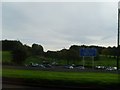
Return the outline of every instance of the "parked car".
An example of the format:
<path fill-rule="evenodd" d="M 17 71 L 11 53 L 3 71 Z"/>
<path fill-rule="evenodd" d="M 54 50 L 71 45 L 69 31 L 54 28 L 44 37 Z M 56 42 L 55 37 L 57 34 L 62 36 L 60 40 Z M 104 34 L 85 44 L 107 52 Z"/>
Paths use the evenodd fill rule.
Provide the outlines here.
<path fill-rule="evenodd" d="M 85 69 L 85 67 L 83 66 L 78 66 L 75 68 L 80 69 Z"/>
<path fill-rule="evenodd" d="M 104 66 L 95 66 L 96 69 L 106 69 L 106 67 Z"/>
<path fill-rule="evenodd" d="M 117 70 L 117 67 L 107 67 L 106 70 L 111 70 L 109 71 L 116 70 Z"/>
<path fill-rule="evenodd" d="M 47 68 L 52 68 L 52 65 L 50 64 L 42 64 Z"/>
<path fill-rule="evenodd" d="M 44 68 L 46 68 L 44 65 L 40 64 L 39 67 Z"/>
<path fill-rule="evenodd" d="M 72 66 L 67 67 L 70 69 L 71 69 L 75 68 Z"/>
<path fill-rule="evenodd" d="M 70 65 L 65 65 L 64 68 L 71 69 L 75 68 L 74 67 Z"/>
<path fill-rule="evenodd" d="M 38 63 L 34 63 L 33 62 L 32 67 L 39 67 L 39 64 Z"/>
<path fill-rule="evenodd" d="M 55 62 L 50 63 L 55 66 L 59 64 L 58 63 L 54 61 Z"/>

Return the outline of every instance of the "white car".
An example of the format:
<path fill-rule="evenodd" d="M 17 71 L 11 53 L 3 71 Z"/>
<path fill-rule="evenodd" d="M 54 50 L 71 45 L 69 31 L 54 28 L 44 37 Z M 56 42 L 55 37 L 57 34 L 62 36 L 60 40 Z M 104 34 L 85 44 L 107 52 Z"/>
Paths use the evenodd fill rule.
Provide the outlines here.
<path fill-rule="evenodd" d="M 70 69 L 71 69 L 75 68 L 72 66 L 67 67 Z"/>
<path fill-rule="evenodd" d="M 111 70 L 109 71 L 116 70 L 117 70 L 117 67 L 107 67 L 106 70 Z"/>
<path fill-rule="evenodd" d="M 68 69 L 73 69 L 75 67 L 71 66 L 67 65 L 69 66 L 63 66 Z"/>
<path fill-rule="evenodd" d="M 95 66 L 96 69 L 105 69 L 107 67 L 103 66 Z"/>
<path fill-rule="evenodd" d="M 39 67 L 46 68 L 44 65 L 40 64 Z"/>

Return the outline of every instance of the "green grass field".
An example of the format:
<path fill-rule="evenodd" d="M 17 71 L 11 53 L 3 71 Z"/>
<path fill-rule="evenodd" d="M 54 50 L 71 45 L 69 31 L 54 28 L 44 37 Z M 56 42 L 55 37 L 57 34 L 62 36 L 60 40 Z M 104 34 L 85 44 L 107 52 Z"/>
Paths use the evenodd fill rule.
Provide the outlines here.
<path fill-rule="evenodd" d="M 47 81 L 53 83 L 55 82 L 57 83 L 61 82 L 65 84 L 65 83 L 82 84 L 88 84 L 103 85 L 109 85 L 118 84 L 119 82 L 118 78 L 118 74 L 106 73 L 102 73 L 86 72 L 59 72 L 47 71 L 29 70 L 25 70 L 9 69 L 5 69 L 4 67 L 2 74 L 3 77 L 12 78 L 19 78 L 24 80 L 33 81 L 37 81 L 39 83 L 40 80 Z M 56 82 L 57 80 L 59 82 Z"/>
<path fill-rule="evenodd" d="M 13 69 L 3 68 L 2 71 L 2 77 L 11 78 L 15 78 L 23 80 L 28 82 L 35 83 L 33 82 L 37 83 L 52 84 L 57 85 L 55 84 L 60 85 L 78 85 L 82 84 L 85 85 L 83 84 L 100 85 L 114 85 L 119 84 L 119 78 L 118 74 L 109 73 L 105 73 L 101 72 L 101 73 L 96 72 L 98 73 L 92 72 L 59 72 L 47 71 L 31 70 L 23 70 Z M 115 66 L 116 64 L 116 63 L 115 59 L 111 58 L 113 59 L 110 59 L 103 57 L 99 60 L 96 60 L 95 63 L 95 65 L 104 65 Z M 2 62 L 4 62 L 11 63 L 12 61 L 12 57 L 11 52 L 5 51 L 6 52 L 2 52 L 2 57 L 3 55 Z M 25 62 L 26 63 L 32 62 L 37 63 L 41 63 L 42 58 L 38 57 L 34 57 L 32 56 L 28 58 L 27 58 Z M 66 62 L 65 60 L 60 60 L 58 63 L 62 64 L 60 65 L 66 64 Z M 88 66 L 92 64 L 91 61 L 92 60 L 86 60 L 86 65 L 88 65 Z M 82 60 L 81 62 L 80 60 L 78 64 L 82 64 Z M 51 61 L 52 63 L 52 59 L 50 59 Z"/>

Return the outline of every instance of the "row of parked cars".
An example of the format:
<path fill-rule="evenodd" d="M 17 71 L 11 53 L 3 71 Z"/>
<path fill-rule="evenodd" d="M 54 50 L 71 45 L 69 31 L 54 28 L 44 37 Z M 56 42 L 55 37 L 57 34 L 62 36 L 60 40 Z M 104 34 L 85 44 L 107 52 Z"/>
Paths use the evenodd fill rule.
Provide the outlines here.
<path fill-rule="evenodd" d="M 86 68 L 83 66 L 77 66 L 69 65 L 65 65 L 64 68 L 71 69 L 75 69 L 73 68 L 77 69 L 81 69 L 81 70 Z"/>
<path fill-rule="evenodd" d="M 103 70 L 107 70 L 110 71 L 117 70 L 117 67 L 113 67 L 109 66 L 110 67 L 102 66 L 95 66 L 94 70 L 95 69 Z M 86 68 L 83 66 L 74 66 L 70 65 L 72 66 L 65 66 L 66 68 L 71 69 L 76 68 L 77 69 L 81 69 L 82 70 Z M 86 67 L 87 70 L 89 67 Z"/>
<path fill-rule="evenodd" d="M 47 68 L 54 68 L 55 66 L 55 68 L 59 67 L 59 64 L 58 66 L 56 62 L 50 63 L 52 64 L 46 63 L 40 64 L 31 62 L 30 64 L 24 66 L 36 67 Z M 77 66 L 74 64 L 70 65 L 66 65 L 60 67 L 62 68 L 71 69 L 79 69 L 84 70 L 86 68 L 84 66 L 80 66 L 80 65 Z M 110 70 L 108 71 L 117 70 L 117 67 L 113 67 L 109 66 L 110 67 L 102 66 L 95 66 L 94 69 L 105 70 Z M 87 68 L 88 68 L 88 67 L 87 66 Z"/>
<path fill-rule="evenodd" d="M 47 67 L 51 68 L 53 66 L 50 64 L 40 64 L 31 62 L 31 63 L 25 65 L 25 66 L 36 67 L 46 68 Z"/>
<path fill-rule="evenodd" d="M 66 65 L 62 66 L 56 65 L 58 64 L 54 62 L 50 64 L 49 63 L 45 63 L 41 64 L 31 62 L 31 63 L 24 65 L 26 66 L 35 67 L 48 68 L 55 68 L 59 67 L 59 68 L 72 69 L 76 68 L 77 69 L 85 69 L 85 67 L 81 66 L 75 66 L 74 64 L 70 65 Z"/>
<path fill-rule="evenodd" d="M 108 67 L 104 66 L 95 66 L 96 69 L 109 70 L 109 71 L 116 70 L 117 70 L 117 67 L 113 67 L 109 66 Z"/>

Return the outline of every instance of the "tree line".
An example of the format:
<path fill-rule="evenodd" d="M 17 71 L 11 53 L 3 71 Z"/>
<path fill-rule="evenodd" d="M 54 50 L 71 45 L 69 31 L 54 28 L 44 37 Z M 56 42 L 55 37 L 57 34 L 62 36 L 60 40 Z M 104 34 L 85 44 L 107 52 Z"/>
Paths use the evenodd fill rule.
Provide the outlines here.
<path fill-rule="evenodd" d="M 95 57 L 97 61 L 98 59 L 99 61 L 99 56 L 102 55 L 103 55 L 110 58 L 111 57 L 112 57 L 116 58 L 117 54 L 117 47 L 113 46 L 114 47 L 106 47 L 98 46 L 94 46 L 90 45 L 92 46 L 80 45 L 81 46 L 77 45 L 73 45 L 68 48 L 70 49 L 64 49 L 57 51 L 53 51 L 47 50 L 49 51 L 45 52 L 43 46 L 38 44 L 33 43 L 31 47 L 25 44 L 22 44 L 22 42 L 15 40 L 4 40 L 0 41 L 1 44 L 2 42 L 2 47 L 1 51 L 10 51 L 12 52 L 13 62 L 18 64 L 22 64 L 23 60 L 24 62 L 26 58 L 30 56 L 38 56 L 42 57 L 40 56 L 47 58 L 58 59 L 56 60 L 63 59 L 68 60 L 69 63 L 69 60 L 79 60 L 81 59 L 80 54 L 80 48 L 96 48 L 97 50 L 97 56 Z"/>

